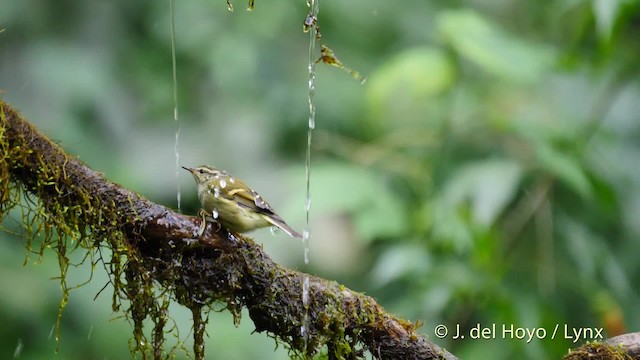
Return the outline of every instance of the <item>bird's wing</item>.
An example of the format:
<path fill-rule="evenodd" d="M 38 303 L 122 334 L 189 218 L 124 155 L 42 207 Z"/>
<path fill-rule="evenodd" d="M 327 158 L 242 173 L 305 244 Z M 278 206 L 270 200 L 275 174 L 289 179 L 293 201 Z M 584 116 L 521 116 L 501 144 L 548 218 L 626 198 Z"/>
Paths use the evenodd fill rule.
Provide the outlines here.
<path fill-rule="evenodd" d="M 258 193 L 251 189 L 245 186 L 239 186 L 225 193 L 227 197 L 235 202 L 240 206 L 259 212 L 269 215 L 276 215 L 272 207 L 265 201 L 262 198 Z"/>
<path fill-rule="evenodd" d="M 267 216 L 264 218 L 273 225 L 278 227 L 284 231 L 290 236 L 297 238 L 302 238 L 302 235 L 290 227 L 280 216 L 276 214 L 273 208 L 256 192 L 245 186 L 239 186 L 225 193 L 230 200 L 234 201 L 238 205 L 263 214 Z"/>

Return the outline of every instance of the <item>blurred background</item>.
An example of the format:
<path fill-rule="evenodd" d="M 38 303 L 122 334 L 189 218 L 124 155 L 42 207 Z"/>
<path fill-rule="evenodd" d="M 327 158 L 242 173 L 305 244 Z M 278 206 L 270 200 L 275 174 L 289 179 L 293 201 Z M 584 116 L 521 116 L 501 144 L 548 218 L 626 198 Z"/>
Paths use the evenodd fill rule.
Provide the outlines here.
<path fill-rule="evenodd" d="M 555 326 L 602 328 L 607 337 L 638 330 L 640 323 L 638 236 L 640 232 L 640 61 L 640 2 L 636 0 L 470 1 L 386 0 L 321 1 L 319 21 L 324 41 L 346 65 L 369 77 L 364 86 L 339 69 L 318 65 L 317 122 L 313 145 L 310 265 L 304 265 L 302 243 L 266 230 L 252 233 L 278 263 L 340 282 L 376 298 L 389 312 L 424 324 L 421 331 L 462 359 L 557 358 L 576 345 L 570 339 L 506 340 L 438 339 L 433 333 L 437 323 L 467 331 L 476 326 L 503 325 L 545 329 L 549 335 Z M 62 147 L 111 179 L 159 203 L 177 209 L 177 186 L 181 186 L 181 211 L 195 214 L 199 206 L 192 177 L 175 168 L 169 1 L 4 0 L 0 8 L 0 95 Z M 223 0 L 175 0 L 181 165 L 211 164 L 229 171 L 259 191 L 296 230 L 304 229 L 304 162 L 308 111 L 307 96 L 308 35 L 301 31 L 308 10 L 304 1 L 257 1 L 254 12 L 245 12 L 246 3 L 234 1 L 236 12 L 229 12 Z M 24 241 L 2 231 L 0 243 L 0 280 L 5 295 L 0 298 L 0 358 L 52 359 L 55 349 L 55 323 L 60 296 L 57 259 L 53 253 L 26 256 Z M 100 264 L 89 284 L 73 291 L 62 320 L 59 359 L 120 359 L 129 357 L 130 324 L 111 308 L 110 288 L 98 294 L 108 277 Z M 253 326 L 246 313 L 238 330 L 227 312 L 211 312 L 206 352 L 211 359 L 287 359 L 287 351 L 264 334 L 252 334 Z M 178 306 L 170 308 L 178 333 L 168 336 L 169 346 L 183 339 L 189 349 L 191 314 Z M 88 280 L 91 266 L 85 264 L 69 270 L 70 286 Z M 4 229 L 20 231 L 18 211 L 3 222 Z"/>

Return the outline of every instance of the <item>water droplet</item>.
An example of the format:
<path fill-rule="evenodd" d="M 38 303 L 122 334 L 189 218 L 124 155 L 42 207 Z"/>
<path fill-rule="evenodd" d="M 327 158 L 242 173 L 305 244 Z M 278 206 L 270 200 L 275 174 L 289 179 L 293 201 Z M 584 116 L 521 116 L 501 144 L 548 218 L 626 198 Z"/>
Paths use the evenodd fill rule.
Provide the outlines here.
<path fill-rule="evenodd" d="M 16 359 L 20 356 L 24 346 L 22 341 L 21 338 L 19 338 L 15 349 L 14 351 L 13 358 Z"/>
<path fill-rule="evenodd" d="M 311 205 L 311 199 L 309 196 L 306 200 L 305 205 L 305 211 L 310 211 Z"/>
<path fill-rule="evenodd" d="M 214 208 L 212 211 L 212 216 L 214 219 L 218 219 L 219 215 L 219 214 L 218 210 Z"/>
<path fill-rule="evenodd" d="M 144 347 L 146 344 L 144 340 L 140 340 L 139 345 L 140 343 L 140 346 Z"/>
<path fill-rule="evenodd" d="M 87 337 L 87 340 L 90 340 L 93 330 L 93 325 L 92 325 L 89 330 Z"/>
<path fill-rule="evenodd" d="M 303 23 L 303 32 L 307 33 L 308 32 L 312 29 L 311 28 L 316 26 L 317 18 L 311 13 L 313 12 L 309 12 Z"/>
<path fill-rule="evenodd" d="M 230 183 L 234 184 L 235 182 L 235 181 L 234 177 L 230 177 L 229 180 Z"/>
<path fill-rule="evenodd" d="M 304 229 L 302 236 L 302 241 L 304 245 L 304 263 L 307 264 L 309 263 L 309 242 L 311 235 L 311 234 L 308 227 Z"/>
<path fill-rule="evenodd" d="M 277 236 L 279 232 L 280 229 L 279 228 L 275 226 L 271 226 L 270 229 L 270 231 L 273 236 Z"/>
<path fill-rule="evenodd" d="M 227 183 L 225 179 L 223 178 L 224 179 L 220 179 L 219 184 L 220 188 L 224 189 L 227 185 Z"/>
<path fill-rule="evenodd" d="M 310 278 L 309 276 L 305 276 L 303 282 L 303 286 L 302 299 L 304 307 L 309 305 L 309 298 L 310 282 Z"/>
<path fill-rule="evenodd" d="M 217 187 L 215 187 L 214 190 L 214 196 L 215 198 L 219 198 L 220 196 L 220 189 Z"/>
<path fill-rule="evenodd" d="M 53 335 L 55 328 L 55 324 L 54 324 L 51 329 L 50 332 L 49 337 L 48 335 L 48 339 L 51 339 Z"/>
<path fill-rule="evenodd" d="M 308 344 L 308 340 L 309 336 L 308 331 L 310 323 L 309 322 L 308 310 L 310 297 L 309 296 L 310 285 L 309 278 L 306 274 L 303 280 L 302 291 L 302 300 L 303 306 L 305 311 L 303 317 L 303 323 L 300 328 L 302 336 L 304 340 L 304 348 L 306 352 Z"/>

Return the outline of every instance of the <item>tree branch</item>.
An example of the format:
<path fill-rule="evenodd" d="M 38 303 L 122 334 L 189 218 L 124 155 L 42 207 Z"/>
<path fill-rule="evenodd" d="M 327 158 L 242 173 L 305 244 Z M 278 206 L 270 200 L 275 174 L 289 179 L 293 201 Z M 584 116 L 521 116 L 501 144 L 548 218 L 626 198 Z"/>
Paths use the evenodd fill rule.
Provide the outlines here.
<path fill-rule="evenodd" d="M 563 360 L 578 360 L 609 359 L 631 360 L 636 359 L 640 359 L 640 333 L 629 333 L 614 337 L 602 342 L 588 342 L 571 351 L 563 357 Z"/>
<path fill-rule="evenodd" d="M 313 355 L 325 344 L 329 350 L 329 358 L 361 358 L 365 349 L 378 359 L 456 359 L 453 355 L 428 341 L 411 323 L 388 314 L 374 299 L 330 281 L 285 268 L 277 264 L 255 242 L 208 223 L 203 236 L 196 237 L 202 219 L 177 213 L 109 181 L 69 155 L 39 132 L 7 104 L 0 100 L 0 220 L 15 203 L 10 200 L 15 193 L 24 190 L 36 196 L 45 210 L 46 224 L 53 224 L 59 233 L 78 240 L 89 251 L 106 244 L 115 253 L 110 263 L 115 289 L 132 302 L 129 315 L 136 325 L 134 337 L 142 336 L 141 325 L 144 318 L 151 317 L 155 324 L 152 357 L 161 357 L 162 329 L 166 322 L 156 292 L 149 290 L 152 284 L 193 311 L 196 339 L 195 352 L 197 357 L 204 357 L 203 342 L 197 339 L 204 334 L 200 311 L 214 302 L 226 302 L 230 310 L 238 316 L 241 306 L 247 308 L 258 332 L 267 331 L 286 343 L 293 349 Z M 310 280 L 310 301 L 306 310 L 302 303 L 302 283 L 308 275 Z M 305 314 L 309 317 L 308 339 L 302 337 L 301 328 Z M 65 244 L 58 244 L 58 254 L 64 260 Z"/>

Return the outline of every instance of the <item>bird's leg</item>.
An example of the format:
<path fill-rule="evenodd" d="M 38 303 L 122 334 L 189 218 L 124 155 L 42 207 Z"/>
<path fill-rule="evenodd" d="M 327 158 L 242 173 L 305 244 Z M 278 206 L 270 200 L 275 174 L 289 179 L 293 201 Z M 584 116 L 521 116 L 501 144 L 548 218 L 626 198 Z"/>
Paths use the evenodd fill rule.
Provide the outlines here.
<path fill-rule="evenodd" d="M 215 230 L 220 231 L 221 224 L 213 217 L 203 209 L 200 209 L 199 213 L 198 213 L 202 219 L 202 220 L 199 231 L 198 232 L 198 237 L 200 237 L 204 232 L 206 228 L 207 222 L 211 222 L 216 224 L 219 227 Z"/>
<path fill-rule="evenodd" d="M 198 232 L 198 237 L 200 237 L 204 232 L 206 228 L 206 219 L 208 214 L 207 213 L 204 209 L 200 209 L 199 214 L 200 215 L 202 219 L 199 231 Z"/>

